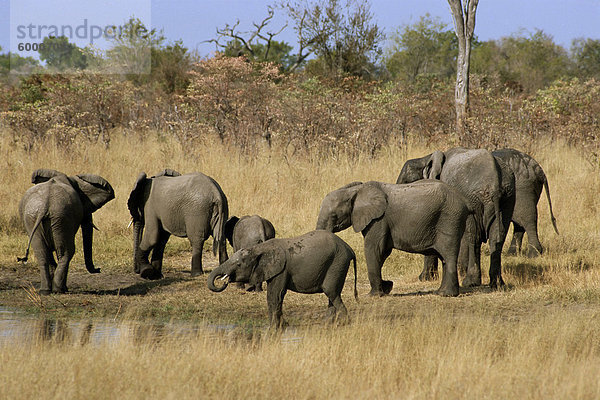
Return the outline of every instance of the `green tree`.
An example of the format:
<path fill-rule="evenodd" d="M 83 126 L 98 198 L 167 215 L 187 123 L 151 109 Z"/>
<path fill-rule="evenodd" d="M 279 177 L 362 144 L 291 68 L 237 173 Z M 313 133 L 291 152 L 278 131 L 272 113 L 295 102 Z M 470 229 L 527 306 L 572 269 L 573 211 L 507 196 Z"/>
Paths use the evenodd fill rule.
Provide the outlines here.
<path fill-rule="evenodd" d="M 113 27 L 113 30 L 109 32 L 108 37 L 113 42 L 113 47 L 107 51 L 108 69 L 116 73 L 124 73 L 133 81 L 139 83 L 145 80 L 139 77 L 142 74 L 151 74 L 151 68 L 152 48 L 158 48 L 164 43 L 165 39 L 164 35 L 155 29 L 147 29 L 140 19 L 132 17 L 121 27 Z"/>
<path fill-rule="evenodd" d="M 0 74 L 5 75 L 10 71 L 24 72 L 28 72 L 39 66 L 39 64 L 37 60 L 31 57 L 23 57 L 17 54 L 9 52 L 7 53 L 0 54 Z M 0 52 L 2 49 L 0 46 Z"/>
<path fill-rule="evenodd" d="M 574 65 L 575 74 L 582 78 L 591 78 L 600 79 L 600 40 L 579 38 L 572 41 L 571 49 L 571 53 Z"/>
<path fill-rule="evenodd" d="M 152 47 L 151 72 L 151 79 L 159 83 L 166 93 L 171 93 L 185 90 L 189 83 L 188 72 L 191 66 L 191 57 L 187 49 L 183 45 L 182 41 L 176 41 L 175 43 L 159 47 Z"/>
<path fill-rule="evenodd" d="M 539 89 L 546 87 L 557 79 L 570 74 L 571 66 L 567 51 L 559 45 L 555 44 L 551 36 L 541 30 L 537 30 L 527 36 L 521 33 L 495 41 L 487 41 L 473 50 L 473 71 L 480 74 L 497 75 L 504 85 L 512 87 L 517 86 L 527 93 L 533 93 Z"/>
<path fill-rule="evenodd" d="M 392 78 L 412 82 L 420 75 L 432 75 L 446 80 L 452 77 L 456 72 L 457 41 L 455 33 L 437 18 L 433 18 L 427 14 L 414 24 L 401 27 L 391 36 L 391 44 L 386 50 L 386 55 L 384 59 L 385 65 Z"/>
<path fill-rule="evenodd" d="M 62 71 L 70 69 L 77 69 L 81 70 L 86 68 L 88 64 L 85 52 L 75 44 L 69 43 L 68 38 L 62 36 L 60 37 L 45 37 L 38 51 L 40 55 L 40 59 L 45 62 L 47 66 Z"/>

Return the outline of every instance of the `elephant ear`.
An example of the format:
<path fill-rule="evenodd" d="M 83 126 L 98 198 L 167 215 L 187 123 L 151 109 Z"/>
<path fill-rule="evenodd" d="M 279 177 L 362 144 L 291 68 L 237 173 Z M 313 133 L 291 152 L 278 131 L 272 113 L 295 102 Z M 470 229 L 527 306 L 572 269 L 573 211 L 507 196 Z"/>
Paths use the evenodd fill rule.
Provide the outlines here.
<path fill-rule="evenodd" d="M 285 250 L 277 246 L 272 246 L 266 251 L 260 254 L 257 265 L 252 275 L 252 283 L 256 284 L 263 281 L 268 281 L 283 272 L 285 268 L 287 260 Z"/>
<path fill-rule="evenodd" d="M 127 205 L 131 215 L 134 221 L 142 221 L 142 213 L 145 193 L 147 185 L 151 183 L 151 179 L 148 179 L 145 172 L 141 172 L 138 177 L 130 194 L 128 200 Z"/>
<path fill-rule="evenodd" d="M 358 190 L 355 197 L 351 215 L 352 225 L 355 232 L 361 232 L 375 219 L 379 218 L 384 214 L 387 207 L 387 198 L 384 192 L 377 186 L 370 183 L 366 183 Z"/>
<path fill-rule="evenodd" d="M 171 177 L 175 177 L 180 176 L 182 175 L 178 172 L 172 169 L 164 169 L 164 170 L 153 176 L 151 178 L 161 177 L 162 176 Z"/>
<path fill-rule="evenodd" d="M 423 179 L 440 179 L 441 174 L 443 165 L 445 161 L 445 156 L 443 152 L 439 151 L 435 151 L 430 157 L 426 165 L 423 170 Z"/>
<path fill-rule="evenodd" d="M 232 216 L 226 223 L 224 229 L 224 234 L 226 238 L 229 242 L 232 247 L 233 247 L 233 234 L 235 226 L 238 223 L 239 219 L 237 216 Z"/>
<path fill-rule="evenodd" d="M 67 178 L 65 174 L 56 170 L 43 168 L 35 170 L 32 174 L 31 181 L 33 184 L 37 184 L 45 182 L 55 177 L 63 177 Z"/>
<path fill-rule="evenodd" d="M 91 214 L 111 200 L 115 198 L 114 190 L 108 181 L 98 175 L 90 174 L 79 174 L 68 178 L 76 189 L 77 189 L 84 204 L 84 208 L 86 212 Z"/>

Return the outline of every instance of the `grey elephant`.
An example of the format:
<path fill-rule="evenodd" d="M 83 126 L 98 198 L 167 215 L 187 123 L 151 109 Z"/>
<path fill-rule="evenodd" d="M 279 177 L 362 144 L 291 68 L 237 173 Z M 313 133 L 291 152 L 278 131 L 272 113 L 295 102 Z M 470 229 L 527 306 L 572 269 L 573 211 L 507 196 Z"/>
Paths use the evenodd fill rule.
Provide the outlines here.
<path fill-rule="evenodd" d="M 465 198 L 456 190 L 443 182 L 432 180 L 403 185 L 397 185 L 378 182 L 354 182 L 330 193 L 322 200 L 316 228 L 337 232 L 352 226 L 355 232 L 361 232 L 364 238 L 365 255 L 372 295 L 390 294 L 394 282 L 382 280 L 381 268 L 393 248 L 409 252 L 438 256 L 443 260 L 443 274 L 441 286 L 436 293 L 446 296 L 457 296 L 459 292 L 457 265 L 461 239 L 465 229 L 467 217 L 471 214 Z"/>
<path fill-rule="evenodd" d="M 508 165 L 515 177 L 516 197 L 512 221 L 514 230 L 508 253 L 514 255 L 520 252 L 525 231 L 528 236 L 528 257 L 534 257 L 543 253 L 543 248 L 539 240 L 537 228 L 538 215 L 537 210 L 537 204 L 541 195 L 542 189 L 545 189 L 552 223 L 554 230 L 558 234 L 556 219 L 553 213 L 547 177 L 538 162 L 529 155 L 514 149 L 507 148 L 491 151 L 494 156 Z"/>
<path fill-rule="evenodd" d="M 250 247 L 254 245 L 275 237 L 275 229 L 270 221 L 258 215 L 249 216 L 247 215 L 240 218 L 236 216 L 232 216 L 225 225 L 225 236 L 233 248 L 233 251 L 236 252 L 241 249 Z M 248 286 L 248 291 L 262 291 L 262 284 Z M 239 287 L 244 288 L 245 283 L 238 283 Z"/>
<path fill-rule="evenodd" d="M 114 198 L 114 190 L 108 182 L 98 175 L 84 174 L 69 176 L 51 169 L 38 169 L 32 173 L 32 181 L 35 185 L 27 190 L 19 204 L 19 211 L 29 236 L 29 240 L 25 256 L 17 260 L 27 262 L 30 247 L 32 247 L 38 262 L 41 274 L 40 294 L 67 292 L 67 277 L 69 264 L 75 252 L 75 234 L 81 226 L 85 265 L 89 273 L 99 273 L 100 269 L 94 267 L 92 256 L 93 228 L 92 213 Z M 53 257 L 56 251 L 57 260 Z"/>
<path fill-rule="evenodd" d="M 462 243 L 459 264 L 462 271 L 467 270 L 462 283 L 464 287 L 481 285 L 481 244 L 488 241 L 490 250 L 490 287 L 494 288 L 505 285 L 501 273 L 501 252 L 513 212 L 515 200 L 515 178 L 509 167 L 503 162 L 495 158 L 489 151 L 482 149 L 453 148 L 445 152 L 438 151 L 420 158 L 409 160 L 404 164 L 396 183 L 408 183 L 423 179 L 438 179 L 456 188 L 467 200 L 469 208 L 474 212 L 467 222 L 467 227 Z M 425 258 L 424 269 L 420 276 L 421 280 L 433 279 L 436 275 L 437 259 L 434 255 Z"/>
<path fill-rule="evenodd" d="M 162 278 L 162 263 L 165 246 L 171 234 L 180 237 L 188 237 L 192 247 L 191 276 L 203 274 L 202 261 L 203 242 L 212 235 L 213 239 L 213 253 L 219 255 L 219 263 L 226 261 L 227 257 L 224 229 L 228 216 L 228 204 L 227 199 L 218 183 L 213 179 L 201 173 L 193 173 L 182 175 L 175 171 L 167 169 L 149 179 L 144 172 L 140 173 L 130 194 L 127 204 L 133 220 L 134 228 L 133 240 L 134 244 L 134 271 L 143 278 L 153 280 Z M 150 264 L 147 258 L 152 251 Z"/>
<path fill-rule="evenodd" d="M 229 278 L 229 282 L 244 282 L 256 285 L 263 281 L 267 281 L 267 299 L 269 319 L 271 327 L 278 328 L 283 325 L 282 308 L 283 300 L 287 290 L 306 294 L 323 293 L 329 298 L 329 317 L 334 318 L 347 319 L 347 310 L 341 299 L 341 294 L 351 261 L 354 261 L 354 295 L 357 299 L 356 278 L 356 258 L 353 249 L 335 234 L 322 231 L 313 231 L 297 237 L 289 238 L 275 238 L 238 251 L 226 262 L 217 267 L 210 273 L 207 283 L 209 289 L 215 292 L 220 292 L 226 288 L 227 282 L 220 288 L 215 285 L 215 280 Z"/>

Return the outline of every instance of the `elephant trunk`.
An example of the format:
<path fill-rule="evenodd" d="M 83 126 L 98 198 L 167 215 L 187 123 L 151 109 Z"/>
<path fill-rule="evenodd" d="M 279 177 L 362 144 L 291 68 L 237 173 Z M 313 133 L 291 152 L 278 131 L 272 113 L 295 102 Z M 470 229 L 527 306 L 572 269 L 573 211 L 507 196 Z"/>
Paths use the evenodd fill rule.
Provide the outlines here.
<path fill-rule="evenodd" d="M 221 292 L 226 289 L 231 278 L 231 274 L 233 271 L 235 269 L 229 266 L 228 267 L 227 262 L 215 268 L 209 275 L 207 281 L 207 285 L 210 290 L 214 292 Z M 217 287 L 215 284 L 215 280 L 218 278 L 223 279 L 227 278 L 229 276 L 229 280 L 225 281 L 223 287 Z"/>
<path fill-rule="evenodd" d="M 133 231 L 133 248 L 134 270 L 135 273 L 140 273 L 141 256 L 140 245 L 144 228 L 144 224 L 142 220 L 138 220 L 134 222 Z"/>
<path fill-rule="evenodd" d="M 333 232 L 333 225 L 330 218 L 324 217 L 320 215 L 317 222 L 316 229 L 319 230 L 324 230 L 328 231 Z"/>

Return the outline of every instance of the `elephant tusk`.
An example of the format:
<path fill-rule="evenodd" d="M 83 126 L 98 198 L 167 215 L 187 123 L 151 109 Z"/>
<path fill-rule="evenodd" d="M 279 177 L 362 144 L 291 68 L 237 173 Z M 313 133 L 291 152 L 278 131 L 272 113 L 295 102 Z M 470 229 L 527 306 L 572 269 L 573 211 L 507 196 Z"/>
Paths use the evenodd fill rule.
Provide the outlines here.
<path fill-rule="evenodd" d="M 128 224 L 126 229 L 129 229 L 133 223 L 133 218 L 131 218 L 129 222 L 129 224 Z"/>
<path fill-rule="evenodd" d="M 92 223 L 93 230 L 94 228 L 96 231 L 100 231 L 95 224 Z"/>
<path fill-rule="evenodd" d="M 219 279 L 221 280 L 225 280 L 228 276 L 228 274 L 225 274 L 224 276 Z"/>

